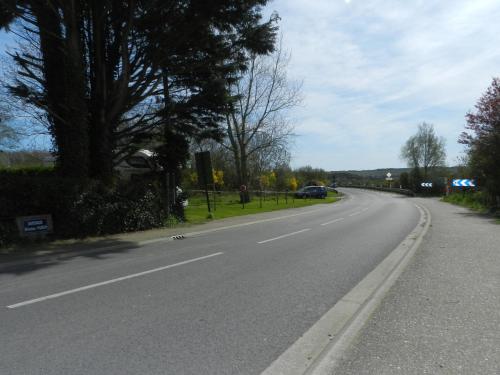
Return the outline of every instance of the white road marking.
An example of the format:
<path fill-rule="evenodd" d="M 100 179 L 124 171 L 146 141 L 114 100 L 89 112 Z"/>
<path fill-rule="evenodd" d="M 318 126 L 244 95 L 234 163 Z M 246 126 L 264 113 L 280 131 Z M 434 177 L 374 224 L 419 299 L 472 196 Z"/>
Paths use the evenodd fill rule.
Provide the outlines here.
<path fill-rule="evenodd" d="M 224 254 L 223 252 L 219 252 L 213 254 L 188 260 L 165 266 L 129 275 L 85 286 L 69 290 L 22 302 L 7 306 L 7 308 L 11 309 L 36 303 L 50 299 L 52 299 L 71 294 L 94 288 L 141 276 L 164 270 L 175 267 L 198 261 Z"/>
<path fill-rule="evenodd" d="M 339 218 L 334 220 L 321 224 L 321 226 L 325 226 L 330 224 L 344 220 L 344 218 Z"/>
<path fill-rule="evenodd" d="M 305 232 L 311 230 L 311 228 L 308 228 L 304 229 L 283 235 L 273 238 L 258 242 L 258 244 L 261 244 L 276 240 L 280 239 L 294 235 Z"/>
<path fill-rule="evenodd" d="M 350 217 L 358 215 L 363 211 L 359 211 L 357 212 L 352 213 L 349 215 Z"/>

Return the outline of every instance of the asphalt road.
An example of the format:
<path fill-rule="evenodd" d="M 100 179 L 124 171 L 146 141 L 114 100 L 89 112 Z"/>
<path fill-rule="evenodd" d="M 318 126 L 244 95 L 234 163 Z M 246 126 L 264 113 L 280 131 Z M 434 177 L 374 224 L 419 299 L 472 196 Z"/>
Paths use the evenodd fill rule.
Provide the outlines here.
<path fill-rule="evenodd" d="M 412 199 L 389 194 L 345 189 L 348 196 L 343 202 L 272 213 L 264 221 L 248 218 L 253 224 L 191 236 L 183 240 L 152 244 L 128 251 L 100 256 L 75 258 L 67 261 L 49 263 L 42 267 L 11 269 L 0 274 L 0 374 L 259 374 L 395 248 L 417 224 L 419 216 Z"/>

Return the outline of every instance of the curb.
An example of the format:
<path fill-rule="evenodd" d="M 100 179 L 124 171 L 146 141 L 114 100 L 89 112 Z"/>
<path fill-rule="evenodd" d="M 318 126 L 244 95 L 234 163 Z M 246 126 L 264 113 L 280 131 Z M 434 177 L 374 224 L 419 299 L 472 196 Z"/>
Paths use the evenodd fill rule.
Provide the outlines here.
<path fill-rule="evenodd" d="M 303 335 L 264 371 L 261 375 L 333 375 L 339 361 L 392 286 L 404 270 L 419 247 L 430 226 L 431 218 L 429 210 L 423 206 L 415 205 L 420 212 L 421 216 L 418 224 L 406 238 L 373 270 L 327 312 Z"/>

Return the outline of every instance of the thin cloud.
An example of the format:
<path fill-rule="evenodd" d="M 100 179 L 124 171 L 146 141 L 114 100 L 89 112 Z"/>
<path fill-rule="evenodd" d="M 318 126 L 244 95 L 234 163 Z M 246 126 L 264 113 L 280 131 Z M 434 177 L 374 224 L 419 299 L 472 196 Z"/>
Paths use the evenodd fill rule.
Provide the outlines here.
<path fill-rule="evenodd" d="M 305 105 L 294 113 L 297 119 L 297 133 L 307 138 L 307 142 L 298 142 L 295 152 L 294 165 L 315 164 L 327 169 L 348 169 L 403 166 L 398 156 L 400 147 L 422 121 L 434 123 L 438 133 L 447 139 L 449 164 L 453 164 L 462 149 L 456 141 L 464 126 L 464 116 L 490 83 L 492 77 L 500 75 L 500 50 L 493 42 L 500 33 L 500 4 L 497 0 L 441 2 L 385 0 L 351 2 L 347 8 L 341 1 L 274 0 L 269 6 L 281 15 L 284 44 L 292 53 L 290 75 L 304 81 Z"/>

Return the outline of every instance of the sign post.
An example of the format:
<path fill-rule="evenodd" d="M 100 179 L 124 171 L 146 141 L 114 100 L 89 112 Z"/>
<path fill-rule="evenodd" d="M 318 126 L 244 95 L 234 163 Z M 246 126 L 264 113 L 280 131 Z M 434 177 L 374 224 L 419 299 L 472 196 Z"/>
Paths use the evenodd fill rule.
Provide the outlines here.
<path fill-rule="evenodd" d="M 245 205 L 246 196 L 245 198 L 245 196 L 247 189 L 246 185 L 241 185 L 240 188 L 240 198 L 242 205 L 242 209 L 244 209 Z"/>
<path fill-rule="evenodd" d="M 198 182 L 205 191 L 206 198 L 208 210 L 211 214 L 210 199 L 208 191 L 208 186 L 214 183 L 213 178 L 211 159 L 209 150 L 201 152 L 195 153 L 195 159 L 198 177 Z"/>
<path fill-rule="evenodd" d="M 387 182 L 388 180 L 389 184 L 389 188 L 393 187 L 392 186 L 392 182 L 393 180 L 392 175 L 389 171 L 386 176 L 387 176 L 386 179 Z"/>

